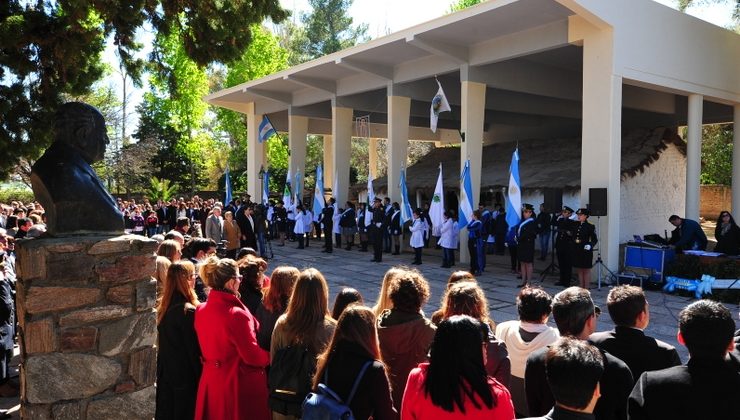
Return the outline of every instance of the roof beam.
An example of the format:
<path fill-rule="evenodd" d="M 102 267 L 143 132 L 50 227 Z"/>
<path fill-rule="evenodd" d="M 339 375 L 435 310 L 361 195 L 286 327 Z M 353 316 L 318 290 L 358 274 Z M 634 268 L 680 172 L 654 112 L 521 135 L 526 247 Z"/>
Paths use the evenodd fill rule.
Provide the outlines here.
<path fill-rule="evenodd" d="M 336 81 L 331 81 L 323 80 L 315 78 L 291 74 L 283 77 L 284 81 L 285 80 L 291 81 L 303 86 L 320 90 L 333 94 L 336 94 Z"/>
<path fill-rule="evenodd" d="M 286 104 L 292 104 L 292 94 L 261 89 L 253 88 L 244 88 L 243 92 L 252 94 L 260 96 L 264 98 L 269 99 Z"/>
<path fill-rule="evenodd" d="M 356 71 L 369 74 L 388 80 L 393 80 L 393 68 L 391 67 L 377 64 L 364 62 L 340 57 L 335 60 L 335 64 Z"/>
<path fill-rule="evenodd" d="M 413 34 L 406 37 L 406 42 L 411 45 L 436 55 L 442 56 L 457 62 L 460 64 L 467 63 L 469 59 L 469 52 L 467 46 L 448 44 L 443 42 L 426 39 L 421 38 L 418 34 Z"/>

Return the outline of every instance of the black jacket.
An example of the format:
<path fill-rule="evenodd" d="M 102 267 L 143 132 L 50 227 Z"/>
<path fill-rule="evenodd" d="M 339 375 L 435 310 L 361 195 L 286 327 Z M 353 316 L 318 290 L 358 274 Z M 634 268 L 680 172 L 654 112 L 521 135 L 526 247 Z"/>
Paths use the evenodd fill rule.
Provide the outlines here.
<path fill-rule="evenodd" d="M 158 326 L 157 387 L 155 419 L 160 420 L 168 419 L 177 420 L 194 417 L 195 411 L 195 404 L 199 380 L 202 372 L 201 353 L 194 326 L 195 307 L 186 304 L 185 298 L 180 293 L 175 293 L 164 317 Z"/>
<path fill-rule="evenodd" d="M 658 370 L 681 365 L 681 360 L 675 348 L 667 343 L 645 335 L 643 331 L 635 328 L 618 326 L 611 331 L 592 334 L 589 341 L 601 349 L 617 357 L 626 363 L 630 369 L 634 379 L 637 380 L 643 372 Z"/>
<path fill-rule="evenodd" d="M 722 226 L 718 224 L 715 230 L 715 236 L 717 243 L 714 249 L 715 252 L 720 252 L 729 255 L 735 256 L 740 254 L 740 227 L 733 223 L 725 234 L 722 234 Z"/>
<path fill-rule="evenodd" d="M 556 406 L 545 415 L 541 417 L 529 417 L 522 420 L 594 420 L 595 416 L 592 414 L 581 413 L 568 410 L 562 407 Z"/>
<path fill-rule="evenodd" d="M 706 360 L 691 358 L 687 364 L 653 372 L 646 372 L 642 374 L 635 385 L 629 398 L 629 414 L 631 420 L 656 419 L 740 419 L 740 374 L 732 364 L 725 360 Z"/>
<path fill-rule="evenodd" d="M 597 420 L 627 420 L 627 400 L 633 384 L 633 379 L 629 367 L 622 361 L 610 354 L 601 350 L 605 363 L 605 369 L 600 382 L 600 388 L 601 396 L 595 406 L 594 415 Z M 535 351 L 527 359 L 525 371 L 525 389 L 529 414 L 535 416 L 543 416 L 553 408 L 555 402 L 547 381 L 545 367 L 545 355 L 550 346 L 546 346 Z"/>
<path fill-rule="evenodd" d="M 350 404 L 351 409 L 355 419 L 364 420 L 372 416 L 374 420 L 398 419 L 398 414 L 394 408 L 390 390 L 390 385 L 383 366 L 379 361 L 374 361 L 372 366 L 368 367 Z M 320 380 L 345 401 L 349 395 L 353 384 L 364 363 L 370 359 L 362 348 L 354 343 L 342 341 L 336 347 L 329 357 L 327 381 Z"/>

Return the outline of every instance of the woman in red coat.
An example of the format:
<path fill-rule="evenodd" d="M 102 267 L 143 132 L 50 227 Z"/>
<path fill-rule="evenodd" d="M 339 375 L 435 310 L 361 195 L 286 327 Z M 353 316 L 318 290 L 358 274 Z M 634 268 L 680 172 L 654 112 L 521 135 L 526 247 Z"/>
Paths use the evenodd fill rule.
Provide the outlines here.
<path fill-rule="evenodd" d="M 211 289 L 207 302 L 200 305 L 197 309 L 195 319 L 195 328 L 202 352 L 203 370 L 198 390 L 195 419 L 234 420 L 252 419 L 259 420 L 266 420 L 270 419 L 266 370 L 269 360 L 269 353 L 258 346 L 256 335 L 260 325 L 239 299 L 238 291 L 241 280 L 237 264 L 234 260 L 211 257 L 201 266 L 200 273 L 201 277 Z"/>

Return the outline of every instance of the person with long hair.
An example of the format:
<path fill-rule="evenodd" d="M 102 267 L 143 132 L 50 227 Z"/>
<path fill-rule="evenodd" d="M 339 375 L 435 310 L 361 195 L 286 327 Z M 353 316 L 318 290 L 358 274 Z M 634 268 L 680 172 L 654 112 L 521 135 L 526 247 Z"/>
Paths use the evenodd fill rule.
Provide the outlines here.
<path fill-rule="evenodd" d="M 492 377 L 508 388 L 511 376 L 511 364 L 505 344 L 494 336 L 495 323 L 489 316 L 487 300 L 483 291 L 476 282 L 465 281 L 453 284 L 446 292 L 444 298 L 444 312 L 443 317 L 446 319 L 456 315 L 468 315 L 481 322 L 487 329 L 486 361 L 485 365 L 487 373 Z"/>
<path fill-rule="evenodd" d="M 514 411 L 509 392 L 506 387 L 487 375 L 485 368 L 486 348 L 488 341 L 486 326 L 474 318 L 463 315 L 457 315 L 446 319 L 440 324 L 431 347 L 428 363 L 422 363 L 410 372 L 403 396 L 401 420 L 426 419 L 472 419 L 505 420 L 514 419 Z"/>
<path fill-rule="evenodd" d="M 226 257 L 229 258 L 235 259 L 236 254 L 240 247 L 240 239 L 242 235 L 242 232 L 236 220 L 234 218 L 233 211 L 227 211 L 224 213 L 223 232 L 223 237 L 226 241 Z"/>
<path fill-rule="evenodd" d="M 390 309 L 392 307 L 392 303 L 388 295 L 389 286 L 396 277 L 406 272 L 404 267 L 397 266 L 395 267 L 391 267 L 385 274 L 381 283 L 381 287 L 379 293 L 376 304 L 372 309 L 376 317 L 379 317 L 386 309 Z"/>
<path fill-rule="evenodd" d="M 256 336 L 260 325 L 239 299 L 239 285 L 242 279 L 237 263 L 230 259 L 220 259 L 211 256 L 200 267 L 200 276 L 211 289 L 207 302 L 199 305 L 196 312 L 195 327 L 202 352 L 203 370 L 197 394 L 195 419 L 241 420 L 246 418 L 261 420 L 270 419 L 266 368 L 269 363 L 269 354 L 258 346 Z"/>
<path fill-rule="evenodd" d="M 153 276 L 157 284 L 157 299 L 161 298 L 163 289 L 165 284 L 167 280 L 167 275 L 169 268 L 172 264 L 170 260 L 165 257 L 161 256 L 156 256 L 156 266 Z"/>
<path fill-rule="evenodd" d="M 266 268 L 266 262 L 260 258 L 252 255 L 245 255 L 236 262 L 239 267 L 239 272 L 242 276 L 242 280 L 239 287 L 240 300 L 254 316 L 263 298 L 263 284 L 265 279 L 263 270 Z"/>
<path fill-rule="evenodd" d="M 257 310 L 256 316 L 260 324 L 260 329 L 257 336 L 260 347 L 268 351 L 270 350 L 271 340 L 276 321 L 286 310 L 296 282 L 300 275 L 300 271 L 296 267 L 283 266 L 279 266 L 272 271 L 270 285 L 264 294 L 264 297 Z"/>
<path fill-rule="evenodd" d="M 165 240 L 160 243 L 157 249 L 157 255 L 165 257 L 171 261 L 171 262 L 175 262 L 181 259 L 182 255 L 182 251 L 180 243 L 174 240 Z"/>
<path fill-rule="evenodd" d="M 590 214 L 589 210 L 585 208 L 580 208 L 576 213 L 578 217 L 578 221 L 575 226 L 574 243 L 572 250 L 572 265 L 576 268 L 580 287 L 586 289 L 590 289 L 591 274 L 591 270 L 593 263 L 593 248 L 598 241 L 594 225 L 587 221 Z"/>
<path fill-rule="evenodd" d="M 354 304 L 346 308 L 341 315 L 329 346 L 318 358 L 317 370 L 313 381 L 314 391 L 318 390 L 319 383 L 323 383 L 336 393 L 343 401 L 347 401 L 356 377 L 367 362 L 373 362 L 365 372 L 349 405 L 355 419 L 396 420 L 398 415 L 393 406 L 390 385 L 385 366 L 381 358 L 378 340 L 375 315 L 370 308 Z"/>
<path fill-rule="evenodd" d="M 740 228 L 735 222 L 731 214 L 727 211 L 722 211 L 719 215 L 716 223 L 715 236 L 717 243 L 714 249 L 714 252 L 718 252 L 726 254 L 726 255 L 735 256 L 740 254 Z"/>
<path fill-rule="evenodd" d="M 346 287 L 341 290 L 336 296 L 332 311 L 332 318 L 338 321 L 342 313 L 349 305 L 356 304 L 363 305 L 363 298 L 359 291 L 353 288 Z"/>
<path fill-rule="evenodd" d="M 328 301 L 329 297 L 328 286 L 324 277 L 319 271 L 313 268 L 309 268 L 301 272 L 297 280 L 286 311 L 277 321 L 273 331 L 270 349 L 270 361 L 274 362 L 277 351 L 292 345 L 298 345 L 303 346 L 316 355 L 324 351 L 328 345 L 337 323 L 331 318 L 328 308 Z M 273 420 L 291 419 L 296 418 L 291 413 L 297 407 L 286 407 L 281 402 L 270 399 L 271 405 Z"/>
<path fill-rule="evenodd" d="M 417 270 L 407 270 L 394 278 L 388 289 L 388 295 L 392 302 L 392 308 L 383 312 L 378 318 L 378 331 L 382 357 L 388 368 L 393 391 L 393 398 L 395 406 L 399 410 L 404 388 L 409 372 L 420 363 L 426 360 L 427 354 L 435 333 L 435 326 L 422 314 L 421 309 L 430 296 L 428 281 Z"/>
<path fill-rule="evenodd" d="M 445 291 L 445 295 L 443 295 L 440 304 L 440 308 L 431 315 L 431 320 L 434 325 L 438 325 L 444 318 L 444 314 L 446 311 L 446 292 L 455 284 L 459 282 L 468 281 L 476 283 L 477 281 L 474 275 L 468 271 L 459 270 L 454 272 L 450 274 L 447 281 Z"/>
<path fill-rule="evenodd" d="M 200 358 L 201 353 L 194 325 L 195 311 L 199 303 L 194 291 L 195 273 L 194 265 L 188 261 L 177 261 L 169 266 L 167 276 L 157 310 L 157 320 L 158 338 L 156 406 L 155 419 L 160 420 L 194 419 L 196 397 L 202 369 Z"/>

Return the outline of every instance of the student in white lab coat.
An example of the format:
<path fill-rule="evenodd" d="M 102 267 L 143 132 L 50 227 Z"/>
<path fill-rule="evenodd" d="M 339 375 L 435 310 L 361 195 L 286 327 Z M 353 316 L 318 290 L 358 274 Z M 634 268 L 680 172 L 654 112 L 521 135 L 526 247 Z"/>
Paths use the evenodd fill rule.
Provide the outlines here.
<path fill-rule="evenodd" d="M 424 234 L 425 224 L 420 218 L 421 209 L 415 209 L 413 212 L 413 220 L 410 227 L 411 234 L 410 245 L 414 250 L 415 254 L 415 258 L 412 264 L 414 265 L 418 265 L 422 264 L 421 260 L 422 250 L 424 246 Z"/>

